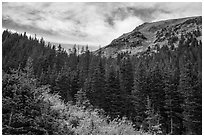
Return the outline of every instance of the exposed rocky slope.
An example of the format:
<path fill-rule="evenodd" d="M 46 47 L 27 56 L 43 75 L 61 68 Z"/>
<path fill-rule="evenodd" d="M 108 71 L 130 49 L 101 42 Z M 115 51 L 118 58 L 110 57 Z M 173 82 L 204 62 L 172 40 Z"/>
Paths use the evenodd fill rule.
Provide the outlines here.
<path fill-rule="evenodd" d="M 132 31 L 128 33 L 126 33 L 119 37 L 113 40 L 110 44 L 106 46 L 101 49 L 101 52 L 103 56 L 110 57 L 108 56 L 116 57 L 118 53 L 124 52 L 128 52 L 132 55 L 150 50 L 154 52 L 156 52 L 157 45 L 161 46 L 165 45 L 169 45 L 173 43 L 173 44 L 176 48 L 178 44 L 178 41 L 181 37 L 182 34 L 185 35 L 188 33 L 192 33 L 196 38 L 201 40 L 202 24 L 202 18 L 203 17 L 200 16 L 196 17 L 190 17 L 177 19 L 173 19 L 155 22 L 149 23 L 145 23 L 137 27 Z M 98 49 L 95 53 L 97 54 L 99 50 Z"/>

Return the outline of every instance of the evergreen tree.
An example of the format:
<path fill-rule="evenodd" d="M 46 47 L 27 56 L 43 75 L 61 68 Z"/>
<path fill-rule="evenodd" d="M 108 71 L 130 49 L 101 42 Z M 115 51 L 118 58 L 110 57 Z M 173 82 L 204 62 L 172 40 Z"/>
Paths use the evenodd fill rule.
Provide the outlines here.
<path fill-rule="evenodd" d="M 105 87 L 106 83 L 105 78 L 105 72 L 104 68 L 102 64 L 102 61 L 99 57 L 99 62 L 97 66 L 95 68 L 93 74 L 91 78 L 91 97 L 90 102 L 91 100 L 92 105 L 97 106 L 97 107 L 102 108 L 106 105 L 104 101 L 105 91 Z"/>
<path fill-rule="evenodd" d="M 80 89 L 79 76 L 79 72 L 77 71 L 76 73 L 76 70 L 74 74 L 74 71 L 72 76 L 71 74 L 72 79 L 70 85 L 71 86 L 70 89 L 70 94 L 73 99 L 74 103 L 76 100 L 75 99 L 75 95 Z"/>
<path fill-rule="evenodd" d="M 75 96 L 76 100 L 76 105 L 84 108 L 85 109 L 89 107 L 90 107 L 90 103 L 86 95 L 86 92 L 84 90 L 80 89 Z"/>
<path fill-rule="evenodd" d="M 150 98 L 152 106 L 152 108 L 154 111 L 154 113 L 159 115 L 160 117 L 160 122 L 162 129 L 164 126 L 166 121 L 165 118 L 166 117 L 164 105 L 165 103 L 165 94 L 164 90 L 163 75 L 159 67 L 159 65 L 157 62 L 155 65 L 150 71 L 147 79 L 148 83 L 148 88 L 149 92 L 148 94 Z"/>
<path fill-rule="evenodd" d="M 120 68 L 120 74 L 121 88 L 122 92 L 124 92 L 126 94 L 130 95 L 133 88 L 134 82 L 134 78 L 132 65 L 129 55 L 127 58 L 123 58 L 122 64 Z"/>
<path fill-rule="evenodd" d="M 196 113 L 198 109 L 199 113 L 200 111 L 199 107 L 200 109 L 201 102 L 197 100 L 199 100 L 198 96 L 194 96 L 201 91 L 197 89 L 195 89 L 194 79 L 195 80 L 193 75 L 192 72 L 192 68 L 193 64 L 191 62 L 188 58 L 188 57 L 184 55 L 184 61 L 185 63 L 181 70 L 180 78 L 179 89 L 182 94 L 184 98 L 184 102 L 183 107 L 184 110 L 183 115 L 183 123 L 186 129 L 186 134 L 197 134 L 196 131 L 196 124 L 201 123 L 201 117 L 200 113 L 197 117 Z M 199 135 L 201 133 L 200 131 Z"/>
<path fill-rule="evenodd" d="M 71 101 L 74 99 L 71 96 L 71 81 L 70 74 L 69 70 L 65 69 L 62 69 L 60 73 L 58 73 L 58 75 L 55 81 L 56 85 L 54 88 L 54 91 L 58 93 L 59 93 L 59 94 L 62 98 L 63 99 L 67 102 L 67 101 Z"/>
<path fill-rule="evenodd" d="M 160 112 L 155 112 L 154 108 L 152 107 L 151 100 L 149 96 L 147 96 L 147 101 L 146 108 L 147 108 L 146 112 L 147 118 L 146 117 L 146 122 L 148 125 L 148 132 L 151 134 L 162 134 L 161 126 L 160 119 L 161 121 L 161 117 L 159 113 Z"/>
<path fill-rule="evenodd" d="M 164 90 L 164 85 L 162 79 L 163 81 L 163 77 L 158 64 L 157 62 L 155 66 L 152 70 L 150 70 L 149 76 L 148 80 L 149 78 L 149 92 L 150 98 L 152 101 L 153 109 L 154 107 L 155 111 L 161 111 L 161 109 L 163 109 L 165 96 L 164 92 L 163 88 Z"/>
<path fill-rule="evenodd" d="M 33 63 L 33 59 L 30 57 L 29 57 L 26 63 L 26 65 L 25 70 L 28 78 L 30 78 L 34 77 Z"/>
<path fill-rule="evenodd" d="M 174 78 L 177 78 L 173 75 L 175 75 L 175 71 L 173 68 L 167 67 L 171 65 L 167 65 L 166 69 L 164 73 L 165 78 L 164 79 L 165 89 L 164 87 L 165 95 L 165 109 L 167 116 L 166 123 L 167 127 L 166 129 L 168 134 L 181 134 L 182 128 L 181 129 L 182 123 L 182 114 L 183 108 L 182 110 L 181 104 L 183 103 L 183 99 L 180 92 L 179 93 L 177 89 L 178 85 L 177 80 Z"/>
<path fill-rule="evenodd" d="M 39 123 L 37 123 L 36 119 L 41 116 L 40 104 L 38 104 L 37 98 L 35 90 L 37 89 L 36 85 L 36 81 L 34 78 L 28 77 L 30 72 L 32 72 L 32 69 L 27 69 L 32 67 L 30 65 L 28 62 L 29 66 L 25 68 L 27 68 L 25 73 L 23 72 L 19 69 L 16 71 L 11 70 L 11 74 L 5 74 L 4 72 L 3 79 L 3 84 L 2 88 L 3 88 L 2 92 L 3 96 L 2 105 L 3 106 L 2 111 L 3 122 L 2 132 L 3 134 L 7 134 L 20 135 L 25 134 L 29 135 L 36 134 L 47 134 L 47 132 L 45 128 L 44 127 L 40 127 Z"/>
<path fill-rule="evenodd" d="M 134 121 L 137 125 L 137 128 L 139 128 L 141 124 L 144 120 L 145 116 L 146 117 L 145 113 L 146 109 L 146 99 L 148 91 L 147 88 L 148 90 L 147 76 L 145 75 L 147 75 L 144 64 L 142 63 L 144 62 L 140 62 L 139 66 L 138 67 L 138 71 L 137 69 L 136 74 L 134 82 L 133 99 L 134 106 L 135 112 Z"/>
<path fill-rule="evenodd" d="M 126 56 L 128 57 L 124 57 L 122 63 L 121 67 L 120 68 L 120 79 L 121 93 L 122 101 L 124 102 L 121 110 L 122 114 L 122 116 L 125 116 L 129 118 L 130 119 L 132 119 L 134 116 L 134 106 L 132 100 L 132 91 L 134 84 L 134 75 L 131 61 L 128 55 Z"/>
<path fill-rule="evenodd" d="M 106 104 L 106 106 L 104 106 L 104 109 L 107 114 L 112 118 L 116 118 L 121 115 L 120 112 L 122 108 L 121 108 L 123 104 L 122 100 L 121 99 L 121 95 L 120 86 L 119 77 L 117 76 L 117 72 L 114 72 L 113 68 L 112 68 L 108 76 L 106 86 L 105 96 L 105 100 L 104 100 Z"/>

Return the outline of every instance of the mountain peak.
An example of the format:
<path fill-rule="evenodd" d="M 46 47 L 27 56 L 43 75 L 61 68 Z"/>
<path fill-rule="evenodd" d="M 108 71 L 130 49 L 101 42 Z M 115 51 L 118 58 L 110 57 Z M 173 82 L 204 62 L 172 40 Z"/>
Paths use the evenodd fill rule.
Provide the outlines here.
<path fill-rule="evenodd" d="M 175 39 L 179 39 L 181 35 L 181 34 L 190 33 L 196 30 L 202 31 L 202 18 L 201 16 L 197 16 L 195 17 L 190 17 L 175 19 L 164 20 L 150 23 L 146 22 L 136 27 L 133 31 L 126 33 L 115 39 L 108 45 L 102 48 L 101 51 L 102 55 L 106 57 L 116 57 L 118 53 L 128 52 L 132 55 L 146 51 L 150 47 L 151 47 L 156 44 L 163 45 L 164 45 L 168 44 L 170 39 L 175 36 Z M 97 54 L 98 52 L 99 51 L 94 52 Z"/>

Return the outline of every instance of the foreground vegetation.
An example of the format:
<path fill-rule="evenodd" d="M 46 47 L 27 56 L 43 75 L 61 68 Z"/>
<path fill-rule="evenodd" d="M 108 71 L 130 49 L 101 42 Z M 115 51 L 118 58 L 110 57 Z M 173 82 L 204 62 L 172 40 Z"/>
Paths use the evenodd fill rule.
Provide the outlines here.
<path fill-rule="evenodd" d="M 132 123 L 125 118 L 111 120 L 103 114 L 104 112 L 98 109 L 94 109 L 90 105 L 87 109 L 82 103 L 77 103 L 77 105 L 73 105 L 69 103 L 65 103 L 61 100 L 59 95 L 50 93 L 49 86 L 44 85 L 38 86 L 36 79 L 33 79 L 30 74 L 32 74 L 30 70 L 26 70 L 23 72 L 19 70 L 18 71 L 14 71 L 10 74 L 3 73 L 3 100 L 2 104 L 3 120 L 3 134 L 24 134 L 28 135 L 37 134 L 57 134 L 80 135 L 98 135 L 96 134 L 105 135 L 114 135 L 141 134 L 140 132 L 136 131 L 133 127 Z"/>

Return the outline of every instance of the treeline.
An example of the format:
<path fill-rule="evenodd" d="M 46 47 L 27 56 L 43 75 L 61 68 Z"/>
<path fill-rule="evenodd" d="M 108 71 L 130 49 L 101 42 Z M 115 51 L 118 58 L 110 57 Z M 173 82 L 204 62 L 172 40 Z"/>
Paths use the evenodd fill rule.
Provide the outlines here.
<path fill-rule="evenodd" d="M 6 30 L 3 32 L 2 41 L 2 64 L 3 71 L 8 75 L 12 75 L 12 69 L 24 70 L 30 61 L 33 75 L 32 78 L 37 80 L 37 86 L 44 85 L 49 85 L 50 89 L 49 94 L 59 94 L 60 99 L 70 104 L 75 105 L 84 109 L 102 109 L 109 122 L 115 119 L 123 119 L 124 117 L 132 121 L 134 129 L 143 132 L 151 134 L 202 134 L 202 47 L 202 43 L 196 39 L 194 34 L 190 33 L 185 34 L 179 39 L 179 43 L 176 49 L 173 44 L 165 45 L 161 48 L 157 47 L 158 53 L 152 53 L 150 49 L 143 53 L 140 57 L 136 56 L 131 56 L 127 53 L 118 54 L 117 58 L 108 58 L 102 57 L 100 52 L 96 55 L 89 51 L 88 47 L 81 49 L 81 54 L 77 54 L 79 50 L 75 47 L 68 53 L 59 45 L 58 47 L 45 44 L 43 39 L 39 40 L 35 38 L 29 38 L 25 35 L 13 34 Z M 14 112 L 7 112 L 9 116 Z M 3 88 L 3 93 L 8 91 Z"/>

